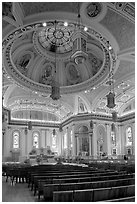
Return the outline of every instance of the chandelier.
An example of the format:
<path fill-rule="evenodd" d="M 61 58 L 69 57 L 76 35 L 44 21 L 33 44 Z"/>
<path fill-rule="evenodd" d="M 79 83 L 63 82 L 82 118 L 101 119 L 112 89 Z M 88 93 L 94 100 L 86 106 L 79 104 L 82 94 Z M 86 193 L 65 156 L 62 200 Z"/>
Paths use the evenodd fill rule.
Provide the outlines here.
<path fill-rule="evenodd" d="M 57 135 L 56 134 L 56 132 L 54 128 L 53 130 L 53 136 Z"/>
<path fill-rule="evenodd" d="M 110 77 L 109 81 L 110 91 L 108 95 L 106 96 L 107 98 L 107 107 L 111 109 L 115 107 L 116 106 L 115 101 L 114 85 L 113 74 L 114 73 L 111 73 L 109 77 Z"/>
<path fill-rule="evenodd" d="M 117 121 L 117 112 L 115 111 L 113 112 L 112 113 L 112 121 L 115 122 Z"/>
<path fill-rule="evenodd" d="M 60 95 L 60 87 L 58 82 L 57 84 L 57 82 L 53 80 L 52 82 L 51 89 L 51 93 L 50 97 L 54 100 L 58 100 L 61 96 Z"/>
<path fill-rule="evenodd" d="M 59 82 L 58 84 L 55 80 L 56 74 L 56 52 L 57 42 L 57 38 L 54 39 L 56 39 L 55 42 L 54 47 L 55 45 L 55 51 L 54 49 L 55 53 L 55 74 L 53 80 L 52 78 L 51 89 L 51 93 L 50 97 L 54 100 L 58 100 L 60 97 L 60 89 Z M 54 25 L 55 23 L 55 32 L 57 36 L 59 35 L 59 34 L 57 31 L 56 26 L 57 22 L 56 19 Z M 58 35 L 57 34 L 58 33 Z"/>
<path fill-rule="evenodd" d="M 87 57 L 88 57 L 87 50 L 87 32 L 86 34 L 87 28 L 85 27 L 83 31 L 83 28 L 82 28 L 80 20 L 81 18 L 79 8 L 78 11 L 78 25 L 76 26 L 76 30 L 73 35 L 72 37 L 73 45 L 73 52 L 71 56 L 71 57 L 74 61 L 76 64 L 80 64 L 84 63 Z"/>

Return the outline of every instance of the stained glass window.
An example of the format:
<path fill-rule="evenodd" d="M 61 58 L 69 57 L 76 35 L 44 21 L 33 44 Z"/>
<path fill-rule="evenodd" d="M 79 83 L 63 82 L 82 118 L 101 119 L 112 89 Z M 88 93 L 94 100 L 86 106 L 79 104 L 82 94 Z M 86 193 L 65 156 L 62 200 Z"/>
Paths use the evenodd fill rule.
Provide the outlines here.
<path fill-rule="evenodd" d="M 127 146 L 131 146 L 132 144 L 132 131 L 131 127 L 128 127 L 126 130 L 126 144 Z"/>
<path fill-rule="evenodd" d="M 39 146 L 39 136 L 37 132 L 34 132 L 33 135 L 33 147 L 38 148 Z"/>
<path fill-rule="evenodd" d="M 19 148 L 19 132 L 17 131 L 16 130 L 13 134 L 13 148 Z"/>

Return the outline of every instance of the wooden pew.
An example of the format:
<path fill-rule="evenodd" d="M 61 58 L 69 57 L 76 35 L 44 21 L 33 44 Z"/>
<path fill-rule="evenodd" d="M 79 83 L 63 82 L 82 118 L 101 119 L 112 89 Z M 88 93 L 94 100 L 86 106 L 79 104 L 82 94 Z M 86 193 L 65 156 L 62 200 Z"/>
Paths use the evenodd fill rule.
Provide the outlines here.
<path fill-rule="evenodd" d="M 101 175 L 98 177 L 94 176 L 90 177 L 86 177 L 86 175 L 73 175 L 76 177 L 72 177 L 72 174 L 70 179 L 70 175 L 69 178 L 63 176 L 59 178 L 51 178 L 53 177 L 49 178 L 49 176 L 46 180 L 45 177 L 42 181 L 41 178 L 38 183 L 38 200 L 39 200 L 41 195 L 43 195 L 43 188 L 44 184 L 51 184 L 55 183 L 56 184 L 71 183 L 86 182 L 103 181 L 109 180 L 124 179 L 134 178 L 136 176 L 133 174 L 129 174 L 131 175 L 126 174 L 122 175 L 123 174 L 114 174 L 116 175 L 102 176 Z"/>
<path fill-rule="evenodd" d="M 130 185 L 128 186 L 122 186 L 106 188 L 96 189 L 77 190 L 71 191 L 73 190 L 67 191 L 58 191 L 53 192 L 53 202 L 93 202 L 102 201 L 108 199 L 115 199 L 119 198 L 130 197 L 135 195 L 135 185 Z"/>
<path fill-rule="evenodd" d="M 53 198 L 53 192 L 58 191 L 66 191 L 73 190 L 73 191 L 75 190 L 88 189 L 105 188 L 110 187 L 125 186 L 133 184 L 135 184 L 135 179 L 122 179 L 118 180 L 112 180 L 96 182 L 92 182 L 76 183 L 72 183 L 56 184 L 46 184 L 43 186 L 44 196 L 45 200 L 52 200 Z"/>
<path fill-rule="evenodd" d="M 87 202 L 91 202 L 102 201 L 108 199 L 113 199 L 125 197 L 134 196 L 135 194 L 135 185 L 129 185 L 127 186 L 122 186 L 114 187 L 104 188 L 88 190 L 76 190 L 74 193 L 74 202 L 83 202 L 81 201 Z"/>
<path fill-rule="evenodd" d="M 33 183 L 34 183 L 34 196 L 36 194 L 36 190 L 38 188 L 38 182 L 40 179 L 38 179 L 37 177 L 34 177 L 34 180 Z M 96 174 L 96 173 L 104 173 L 104 170 L 99 170 L 98 172 L 97 170 L 92 170 L 92 171 L 89 171 L 89 173 L 92 173 L 93 174 L 93 173 Z M 76 172 L 76 171 L 74 171 L 74 174 L 76 174 L 77 173 L 78 175 L 81 174 L 81 172 Z M 65 175 L 68 175 L 68 173 L 70 173 L 70 171 L 67 172 L 66 173 Z M 82 172 L 84 175 L 86 172 Z M 38 175 L 39 178 L 40 178 L 39 176 L 41 175 Z M 107 172 L 110 172 L 109 170 Z M 43 179 L 41 178 L 41 180 Z M 87 173 L 88 173 L 88 170 Z M 105 171 L 106 172 L 106 171 Z M 112 171 L 111 172 L 112 172 Z"/>
<path fill-rule="evenodd" d="M 94 176 L 104 175 L 109 174 L 115 174 L 115 172 L 109 171 L 111 172 L 107 171 L 109 172 L 99 171 L 83 171 L 79 172 L 81 171 L 77 172 L 69 171 L 67 172 L 61 172 L 53 173 L 55 172 L 51 173 L 46 173 L 48 172 L 43 173 L 43 172 L 41 173 L 31 174 L 31 177 L 29 181 L 28 187 L 29 187 L 31 182 L 31 190 L 33 190 L 34 182 L 35 184 L 37 180 L 40 179 L 41 179 L 48 176 L 53 176 L 55 175 L 58 179 L 60 175 L 64 175 L 64 177 L 68 175 L 73 176 L 73 178 L 75 174 L 79 175 L 79 174 L 83 175 L 87 174 L 88 177 L 88 173 L 90 177 L 91 176 L 94 174 Z"/>
<path fill-rule="evenodd" d="M 96 171 L 92 171 L 90 174 L 90 171 L 85 172 L 81 171 L 83 172 L 75 172 L 75 171 L 73 172 L 69 171 L 71 172 L 67 171 L 69 172 L 64 172 L 56 173 L 56 176 L 55 174 L 51 174 L 49 175 L 45 174 L 37 175 L 38 176 L 32 175 L 35 177 L 31 178 L 31 190 L 33 190 L 33 185 L 34 187 L 34 196 L 36 193 L 36 191 L 38 187 L 38 180 L 47 180 L 48 178 L 48 181 L 51 177 L 53 179 L 55 178 L 59 178 L 63 177 L 64 178 L 79 177 L 90 176 L 94 174 L 95 176 L 98 173 L 102 173 L 100 172 Z M 103 173 L 105 172 L 101 172 Z"/>
<path fill-rule="evenodd" d="M 36 183 L 36 180 L 40 179 L 41 177 L 41 179 L 45 177 L 49 177 L 48 178 L 52 177 L 59 178 L 59 177 L 64 175 L 64 177 L 67 176 L 65 177 L 69 177 L 69 175 L 74 177 L 74 175 L 83 175 L 88 174 L 86 175 L 92 175 L 93 173 L 91 174 L 90 171 L 85 171 L 79 172 L 81 171 L 77 172 L 70 171 L 66 172 L 61 172 L 51 173 L 47 173 L 47 172 L 39 174 L 40 173 L 34 174 L 31 175 L 31 179 L 29 184 L 29 186 L 31 182 L 31 190 L 33 190 L 34 183 Z M 95 173 L 94 171 L 95 176 L 98 172 Z"/>
<path fill-rule="evenodd" d="M 60 183 L 74 183 L 74 182 L 76 183 L 81 182 L 100 181 L 107 180 L 118 179 L 131 178 L 135 178 L 135 174 L 122 174 L 116 175 L 118 174 L 114 175 L 116 174 L 108 176 L 106 176 L 102 175 L 104 176 L 99 175 L 101 176 L 95 177 L 96 176 L 88 177 L 80 177 L 70 178 L 66 178 L 60 179 L 62 178 L 55 179 L 54 177 L 53 182 L 54 184 L 58 183 L 62 184 Z M 40 180 L 39 181 L 40 183 Z"/>
<path fill-rule="evenodd" d="M 133 197 L 128 197 L 115 199 L 109 200 L 104 200 L 103 202 L 135 202 L 135 196 L 131 196 Z M 101 202 L 103 201 L 99 201 Z"/>

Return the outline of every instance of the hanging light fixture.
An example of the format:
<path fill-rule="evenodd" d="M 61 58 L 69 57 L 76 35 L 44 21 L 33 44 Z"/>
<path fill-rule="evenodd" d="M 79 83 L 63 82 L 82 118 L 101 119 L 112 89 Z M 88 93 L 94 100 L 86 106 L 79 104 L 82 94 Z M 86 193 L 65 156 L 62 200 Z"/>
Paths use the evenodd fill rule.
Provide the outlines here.
<path fill-rule="evenodd" d="M 55 36 L 55 46 L 54 44 L 55 48 L 54 50 L 55 52 L 55 75 L 53 81 L 52 79 L 51 89 L 51 93 L 50 97 L 54 100 L 58 100 L 61 96 L 60 95 L 60 88 L 59 83 L 55 81 L 56 73 L 56 41 L 57 41 L 56 37 L 57 33 Z M 56 26 L 57 22 L 55 19 L 55 34 L 56 32 Z"/>
<path fill-rule="evenodd" d="M 113 122 L 111 125 L 111 131 L 114 132 L 115 132 L 115 124 Z"/>
<path fill-rule="evenodd" d="M 71 57 L 75 62 L 76 64 L 80 64 L 84 63 L 87 57 L 88 57 L 87 50 L 87 35 L 86 31 L 88 30 L 86 26 L 84 29 L 83 29 L 81 25 L 81 19 L 80 10 L 80 6 L 78 2 L 78 24 L 76 28 L 76 33 L 75 31 L 72 37 L 73 43 L 73 52 L 71 56 Z"/>
<path fill-rule="evenodd" d="M 28 123 L 28 130 L 32 130 L 32 126 L 31 117 L 31 109 L 30 111 L 30 121 Z"/>
<path fill-rule="evenodd" d="M 59 126 L 59 131 L 62 132 L 63 130 L 61 123 Z"/>
<path fill-rule="evenodd" d="M 27 99 L 26 101 L 26 126 L 24 130 L 24 134 L 27 135 L 28 134 L 27 121 Z"/>
<path fill-rule="evenodd" d="M 90 127 L 93 131 L 93 125 L 94 127 L 93 122 L 91 119 L 90 123 Z"/>
<path fill-rule="evenodd" d="M 107 107 L 110 108 L 110 109 L 115 107 L 116 106 L 115 101 L 114 85 L 113 74 L 113 73 L 111 73 L 110 76 L 109 84 L 110 88 L 110 92 L 109 93 L 106 97 L 107 97 Z"/>
<path fill-rule="evenodd" d="M 115 122 L 117 121 L 117 112 L 115 111 L 113 112 L 112 113 L 112 121 Z"/>
<path fill-rule="evenodd" d="M 54 128 L 53 130 L 53 136 L 57 135 L 56 134 L 56 132 Z"/>

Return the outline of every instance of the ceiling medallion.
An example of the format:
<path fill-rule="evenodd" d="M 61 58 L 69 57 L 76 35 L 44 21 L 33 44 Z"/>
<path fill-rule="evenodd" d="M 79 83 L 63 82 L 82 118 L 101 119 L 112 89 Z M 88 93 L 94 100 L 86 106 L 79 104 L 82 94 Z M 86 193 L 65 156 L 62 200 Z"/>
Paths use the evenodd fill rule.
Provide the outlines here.
<path fill-rule="evenodd" d="M 94 2 L 90 3 L 87 7 L 87 15 L 92 18 L 97 17 L 100 13 L 102 9 L 102 7 L 100 3 L 96 2 Z"/>
<path fill-rule="evenodd" d="M 56 50 L 56 53 L 66 53 L 71 51 L 73 47 L 73 42 L 71 40 L 72 31 L 70 31 L 68 27 L 65 27 L 62 25 L 57 24 L 56 29 L 54 25 L 54 27 L 47 27 L 41 30 L 38 34 L 38 39 L 41 46 L 47 50 L 51 52 L 55 53 Z"/>

